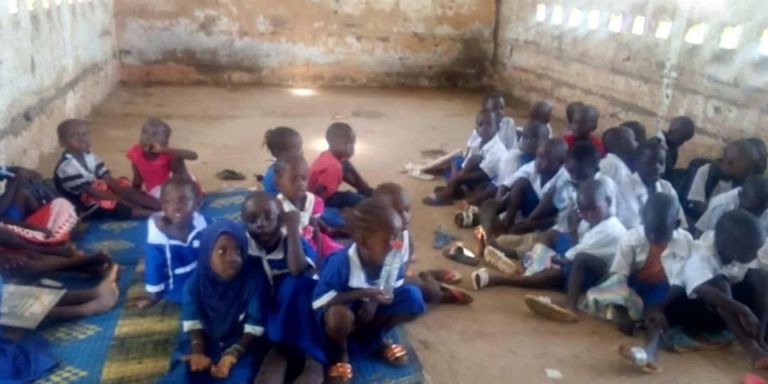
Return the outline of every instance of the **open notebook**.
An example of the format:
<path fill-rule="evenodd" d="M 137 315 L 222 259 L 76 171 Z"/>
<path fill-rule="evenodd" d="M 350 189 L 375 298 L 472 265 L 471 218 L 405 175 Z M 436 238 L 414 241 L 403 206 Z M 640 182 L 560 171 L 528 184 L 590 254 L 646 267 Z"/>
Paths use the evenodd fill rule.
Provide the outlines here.
<path fill-rule="evenodd" d="M 26 286 L 11 284 L 2 284 L 2 300 L 0 303 L 0 325 L 28 329 L 35 329 L 66 292 L 64 289 L 54 289 L 31 286 Z"/>

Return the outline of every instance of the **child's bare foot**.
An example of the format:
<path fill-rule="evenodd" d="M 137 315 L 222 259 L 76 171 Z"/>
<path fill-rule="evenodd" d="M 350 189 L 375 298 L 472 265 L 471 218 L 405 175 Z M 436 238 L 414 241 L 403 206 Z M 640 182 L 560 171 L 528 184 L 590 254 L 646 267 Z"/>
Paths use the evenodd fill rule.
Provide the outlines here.
<path fill-rule="evenodd" d="M 150 296 L 141 296 L 137 297 L 131 298 L 126 301 L 125 307 L 132 309 L 145 309 L 150 308 L 157 304 L 160 301 Z"/>
<path fill-rule="evenodd" d="M 351 364 L 344 362 L 339 362 L 331 366 L 330 366 L 327 372 L 327 383 L 332 384 L 345 384 L 350 382 L 353 377 L 353 370 Z"/>
<path fill-rule="evenodd" d="M 474 300 L 470 294 L 464 290 L 457 287 L 445 284 L 440 284 L 440 288 L 443 295 L 440 302 L 445 303 L 461 305 L 467 305 L 471 304 Z"/>
<path fill-rule="evenodd" d="M 96 278 L 102 279 L 110 274 L 114 262 L 108 253 L 104 251 L 100 251 L 94 254 L 87 258 L 92 266 L 86 270 L 86 273 Z"/>
<path fill-rule="evenodd" d="M 462 279 L 462 275 L 455 271 L 448 269 L 435 269 L 433 270 L 423 271 L 418 274 L 423 279 L 434 279 L 437 283 L 452 284 L 458 284 Z"/>
<path fill-rule="evenodd" d="M 119 296 L 119 290 L 116 282 L 118 275 L 119 269 L 118 265 L 113 264 L 107 275 L 99 284 L 95 289 L 96 291 L 96 298 L 88 303 L 84 304 L 84 308 L 90 316 L 106 312 L 112 309 L 117 303 Z"/>
<path fill-rule="evenodd" d="M 485 230 L 482 226 L 476 226 L 473 232 L 473 236 L 476 242 L 476 255 L 483 255 L 485 248 L 487 245 L 487 234 Z"/>
<path fill-rule="evenodd" d="M 323 366 L 319 363 L 313 359 L 307 358 L 305 366 L 300 375 L 295 379 L 294 384 L 320 384 L 323 382 L 324 378 Z"/>

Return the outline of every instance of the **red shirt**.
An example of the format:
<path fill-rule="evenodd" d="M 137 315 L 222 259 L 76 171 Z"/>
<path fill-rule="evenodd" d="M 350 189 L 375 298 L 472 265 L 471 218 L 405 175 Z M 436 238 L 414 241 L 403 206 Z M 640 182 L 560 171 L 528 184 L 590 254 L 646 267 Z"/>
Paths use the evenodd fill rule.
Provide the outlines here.
<path fill-rule="evenodd" d="M 143 180 L 146 192 L 150 192 L 155 188 L 163 185 L 172 175 L 172 163 L 173 157 L 165 153 L 158 154 L 156 158 L 152 160 L 146 158 L 140 145 L 136 144 L 127 151 L 126 156 L 138 170 Z"/>
<path fill-rule="evenodd" d="M 598 150 L 601 156 L 605 156 L 605 149 L 602 140 L 593 133 L 590 137 L 591 142 Z M 563 140 L 567 143 L 569 150 L 573 149 L 573 148 L 578 140 L 571 132 L 563 136 Z"/>
<path fill-rule="evenodd" d="M 323 186 L 326 196 L 319 196 L 324 199 L 336 192 L 343 181 L 343 174 L 342 163 L 328 149 L 320 154 L 316 160 L 312 164 L 309 171 L 308 190 L 314 193 L 319 186 Z"/>

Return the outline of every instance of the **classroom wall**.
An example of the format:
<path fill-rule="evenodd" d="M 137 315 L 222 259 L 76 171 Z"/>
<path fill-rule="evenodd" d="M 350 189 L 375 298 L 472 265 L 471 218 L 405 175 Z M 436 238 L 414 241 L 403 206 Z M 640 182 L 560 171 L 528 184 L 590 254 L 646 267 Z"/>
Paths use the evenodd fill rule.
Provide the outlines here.
<path fill-rule="evenodd" d="M 582 100 L 598 107 L 601 113 L 601 130 L 627 120 L 638 120 L 647 125 L 650 134 L 667 125 L 670 118 L 683 114 L 691 116 L 700 127 L 694 144 L 685 146 L 681 155 L 683 161 L 693 156 L 717 156 L 724 140 L 757 135 L 768 139 L 768 52 L 768 35 L 763 37 L 765 54 L 758 53 L 763 32 L 768 26 L 765 0 L 630 0 L 618 2 L 580 0 L 563 1 L 541 0 L 501 0 L 499 34 L 497 42 L 498 59 L 494 64 L 496 86 L 526 101 L 549 99 L 556 103 L 558 115 L 564 118 L 564 108 L 568 101 Z M 731 26 L 742 28 L 738 44 L 727 38 L 723 49 L 721 42 L 724 29 Z M 667 39 L 656 37 L 657 28 L 670 21 L 670 32 Z M 699 40 L 690 27 L 705 22 L 707 31 Z M 637 15 L 645 18 L 643 34 L 634 24 Z M 596 23 L 590 23 L 590 10 L 601 11 Z M 580 10 L 581 17 L 570 18 L 574 9 Z M 610 13 L 622 15 L 611 23 Z"/>
<path fill-rule="evenodd" d="M 482 84 L 493 47 L 492 32 L 496 6 L 489 0 L 145 0 L 115 0 L 116 20 L 121 58 L 121 78 L 130 83 L 250 83 L 287 85 L 424 86 L 473 86 Z"/>
<path fill-rule="evenodd" d="M 40 155 L 55 149 L 57 144 L 55 127 L 64 118 L 84 116 L 112 90 L 117 80 L 113 14 L 113 4 L 111 0 L 7 0 L 0 3 L 0 48 L 0 86 L 0 163 L 10 163 L 33 167 L 37 165 Z"/>

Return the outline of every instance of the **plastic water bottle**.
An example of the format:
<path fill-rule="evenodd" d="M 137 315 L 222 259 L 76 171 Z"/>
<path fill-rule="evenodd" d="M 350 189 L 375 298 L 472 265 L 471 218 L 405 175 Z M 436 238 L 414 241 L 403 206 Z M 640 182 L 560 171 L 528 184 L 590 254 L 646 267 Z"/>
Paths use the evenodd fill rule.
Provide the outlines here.
<path fill-rule="evenodd" d="M 380 276 L 378 287 L 387 297 L 393 297 L 395 287 L 402 262 L 399 251 L 394 251 L 389 253 L 385 259 Z"/>

